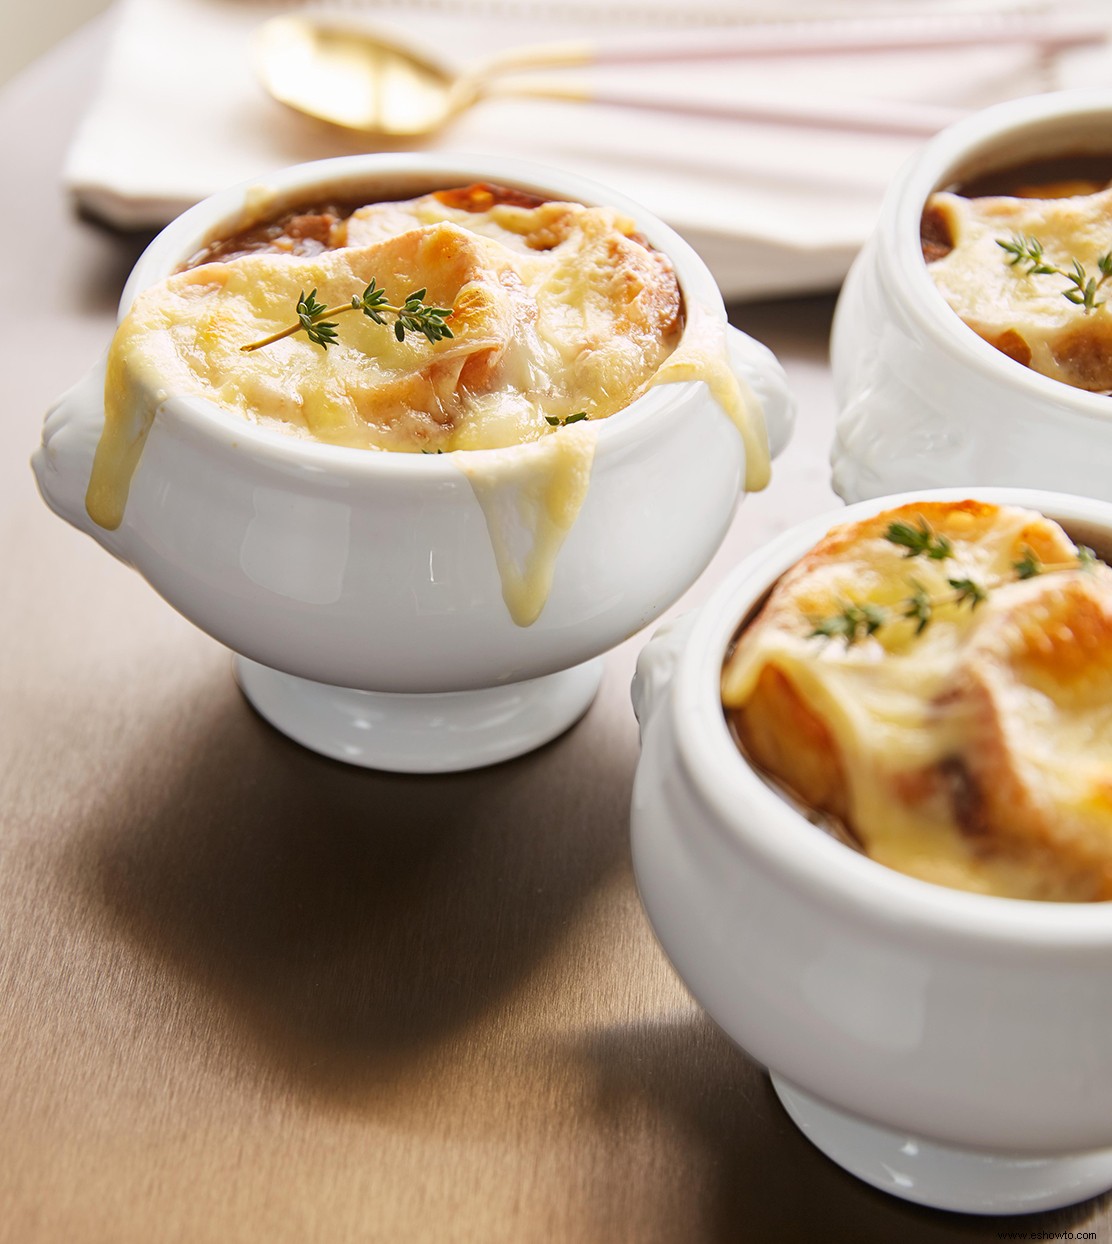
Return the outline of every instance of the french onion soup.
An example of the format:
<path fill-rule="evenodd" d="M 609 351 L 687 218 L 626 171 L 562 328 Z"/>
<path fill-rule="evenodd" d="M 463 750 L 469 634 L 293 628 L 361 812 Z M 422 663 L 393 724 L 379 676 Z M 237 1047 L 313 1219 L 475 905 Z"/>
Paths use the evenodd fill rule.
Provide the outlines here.
<path fill-rule="evenodd" d="M 965 500 L 911 504 L 833 529 L 776 583 L 766 600 L 736 634 L 722 670 L 722 702 L 731 731 L 744 754 L 808 816 L 880 863 L 921 879 L 966 890 L 1017 898 L 1077 901 L 1112 900 L 1112 570 L 1041 513 Z"/>
<path fill-rule="evenodd" d="M 107 360 L 105 423 L 85 500 L 89 514 L 102 528 L 115 529 L 123 519 L 130 483 L 159 407 L 174 398 L 202 398 L 250 424 L 298 438 L 361 451 L 450 455 L 469 480 L 486 517 L 509 611 L 522 626 L 536 619 L 545 601 L 555 556 L 586 496 L 598 425 L 662 382 L 703 380 L 742 436 L 748 490 L 765 487 L 770 465 L 760 406 L 728 366 L 724 322 L 695 303 L 686 305 L 671 261 L 641 235 L 633 221 L 612 207 L 551 200 L 479 183 L 440 191 L 404 201 L 308 204 L 209 243 L 168 278 L 140 293 L 116 332 Z"/>
<path fill-rule="evenodd" d="M 1104 305 L 1112 282 L 1112 157 L 1080 154 L 1036 161 L 976 177 L 931 195 L 922 214 L 919 239 L 930 276 L 950 306 L 973 331 L 1012 359 L 1040 373 L 1077 388 L 1105 394 L 1112 392 L 1112 314 Z"/>

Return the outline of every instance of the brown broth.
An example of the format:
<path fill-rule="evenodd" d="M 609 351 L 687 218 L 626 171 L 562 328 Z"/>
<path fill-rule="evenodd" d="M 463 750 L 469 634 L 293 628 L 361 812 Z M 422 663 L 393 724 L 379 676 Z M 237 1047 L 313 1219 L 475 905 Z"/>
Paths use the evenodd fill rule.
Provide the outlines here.
<path fill-rule="evenodd" d="M 943 187 L 946 191 L 969 199 L 1001 196 L 1050 199 L 1097 193 L 1112 185 L 1112 155 L 1074 153 L 1025 162 L 960 180 Z M 945 257 L 954 245 L 944 216 L 929 205 L 923 211 L 920 224 L 920 238 L 923 257 L 928 264 Z"/>
<path fill-rule="evenodd" d="M 1055 198 L 1096 193 L 1112 184 L 1112 154 L 1099 155 L 1075 153 L 1022 163 L 968 178 L 945 188 L 966 198 L 1005 196 L 1024 198 Z"/>
<path fill-rule="evenodd" d="M 181 265 L 177 271 L 185 271 L 210 262 L 224 262 L 259 252 L 278 253 L 307 257 L 342 245 L 340 226 L 358 209 L 369 204 L 366 197 L 341 199 L 332 198 L 297 206 L 269 220 L 253 224 L 230 235 L 210 241 Z M 450 208 L 479 213 L 501 204 L 534 208 L 548 200 L 526 192 L 489 183 L 476 183 L 435 192 L 435 197 Z"/>

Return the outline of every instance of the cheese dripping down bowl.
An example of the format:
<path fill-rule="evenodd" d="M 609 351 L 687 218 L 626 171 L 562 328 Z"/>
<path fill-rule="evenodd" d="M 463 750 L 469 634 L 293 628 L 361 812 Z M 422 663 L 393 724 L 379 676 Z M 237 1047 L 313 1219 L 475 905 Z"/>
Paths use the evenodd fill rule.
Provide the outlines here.
<path fill-rule="evenodd" d="M 120 304 L 121 323 L 141 293 L 170 278 L 204 247 L 295 208 L 326 202 L 389 202 L 486 182 L 544 200 L 605 207 L 631 221 L 644 245 L 670 262 L 684 307 L 679 340 L 651 382 L 610 417 L 561 425 L 529 443 L 463 452 L 383 452 L 289 434 L 196 394 L 175 392 L 176 376 L 152 366 L 135 382 L 137 417 L 106 454 L 105 360 L 50 410 L 32 467 L 47 505 L 144 576 L 171 605 L 234 652 L 237 679 L 256 710 L 289 736 L 327 755 L 370 767 L 417 772 L 470 768 L 524 753 L 566 729 L 588 708 L 601 676 L 601 654 L 652 621 L 694 581 L 715 552 L 749 483 L 764 484 L 769 459 L 789 438 L 794 410 L 781 367 L 765 347 L 727 325 L 721 297 L 704 263 L 675 232 L 620 195 L 575 176 L 523 163 L 406 154 L 358 156 L 294 167 L 217 194 L 179 217 L 154 240 L 132 272 Z M 115 505 L 94 505 L 97 451 L 123 480 Z M 735 401 L 732 419 L 711 390 Z M 342 336 L 361 316 L 338 319 Z"/>
<path fill-rule="evenodd" d="M 1045 196 L 1056 205 L 1043 223 L 1029 210 L 1037 188 L 1008 184 L 1007 171 L 1059 167 L 1058 178 L 1075 178 L 1105 164 L 1101 179 L 1112 179 L 1112 90 L 1061 92 L 1009 101 L 970 116 L 937 135 L 909 160 L 889 188 L 872 235 L 850 270 L 837 304 L 830 344 L 838 414 L 832 457 L 834 489 L 849 502 L 910 489 L 982 484 L 1042 488 L 1112 500 L 1112 396 L 1054 378 L 1067 375 L 1089 384 L 1073 365 L 1095 350 L 1101 353 L 1099 372 L 1112 375 L 1112 306 L 1089 313 L 1064 297 L 1073 287 L 1066 275 L 1036 274 L 996 244 L 1018 236 L 1039 238 L 1053 265 L 1069 273 L 1079 258 L 1088 278 L 1100 280 L 1099 257 L 1112 250 L 1107 191 L 1091 196 L 1079 185 L 1057 184 Z M 938 264 L 925 262 L 920 233 L 925 211 L 938 195 L 968 243 Z M 954 187 L 977 198 L 967 201 L 946 194 Z M 1106 283 L 1097 296 L 1103 301 L 1112 287 Z M 1090 383 L 1107 390 L 1107 377 Z"/>
<path fill-rule="evenodd" d="M 640 656 L 632 693 L 643 738 L 631 809 L 632 855 L 641 898 L 660 943 L 694 996 L 733 1040 L 770 1070 L 777 1095 L 808 1139 L 852 1174 L 900 1198 L 951 1210 L 1005 1215 L 1074 1204 L 1112 1185 L 1112 902 L 1036 901 L 952 888 L 897 871 L 838 839 L 764 776 L 738 746 L 723 707 L 723 668 L 733 645 L 780 579 L 833 530 L 905 505 L 980 503 L 1038 511 L 1106 558 L 1112 553 L 1112 504 L 1034 490 L 981 488 L 904 494 L 863 502 L 799 525 L 737 567 L 703 607 L 659 629 Z M 863 669 L 882 649 L 871 641 L 860 645 Z M 841 640 L 814 639 L 816 652 Z"/>

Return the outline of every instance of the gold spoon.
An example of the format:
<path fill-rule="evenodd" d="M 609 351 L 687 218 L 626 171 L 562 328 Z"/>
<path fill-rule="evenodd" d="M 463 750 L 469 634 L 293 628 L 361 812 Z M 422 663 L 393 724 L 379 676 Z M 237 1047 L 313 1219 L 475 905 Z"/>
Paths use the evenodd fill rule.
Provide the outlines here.
<path fill-rule="evenodd" d="M 354 131 L 385 138 L 417 138 L 435 133 L 471 106 L 493 96 L 525 96 L 607 104 L 714 118 L 890 133 L 931 134 L 961 115 L 950 109 L 884 100 L 805 101 L 753 99 L 717 104 L 675 95 L 634 95 L 545 78 L 503 77 L 524 70 L 608 64 L 642 64 L 657 61 L 691 61 L 949 48 L 1019 42 L 1046 49 L 1100 41 L 1107 37 L 1108 23 L 1085 17 L 1017 16 L 1003 14 L 971 18 L 885 19 L 756 26 L 707 33 L 670 32 L 666 42 L 658 38 L 608 46 L 588 41 L 539 45 L 506 52 L 462 73 L 417 45 L 376 29 L 325 17 L 281 16 L 264 23 L 253 36 L 253 57 L 262 84 L 278 101 L 311 116 Z"/>
<path fill-rule="evenodd" d="M 499 91 L 491 80 L 502 73 L 532 65 L 529 49 L 494 59 L 475 69 L 462 73 L 418 46 L 371 28 L 299 16 L 282 16 L 267 21 L 254 33 L 252 49 L 256 70 L 265 88 L 279 101 L 310 116 L 359 132 L 391 138 L 416 137 L 432 134 L 481 99 L 496 93 L 519 93 L 512 87 Z M 568 59 L 560 59 L 560 48 L 545 47 L 544 65 L 585 64 L 591 59 L 585 45 L 568 45 Z M 557 97 L 586 99 L 588 94 L 570 83 L 566 92 L 557 89 Z"/>

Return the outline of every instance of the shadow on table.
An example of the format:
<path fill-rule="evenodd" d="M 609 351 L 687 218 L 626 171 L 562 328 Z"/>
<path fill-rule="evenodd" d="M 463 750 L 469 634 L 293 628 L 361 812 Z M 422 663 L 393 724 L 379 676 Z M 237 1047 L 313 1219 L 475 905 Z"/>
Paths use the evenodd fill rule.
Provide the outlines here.
<path fill-rule="evenodd" d="M 1048 1240 L 1092 1222 L 1112 1201 L 1109 1194 L 1056 1212 L 1004 1218 L 974 1216 L 931 1210 L 892 1198 L 847 1174 L 812 1147 L 785 1114 L 763 1069 L 744 1054 L 704 1015 L 677 1021 L 611 1029 L 584 1043 L 579 1052 L 595 1080 L 593 1107 L 601 1126 L 620 1134 L 651 1131 L 651 1115 L 663 1115 L 668 1130 L 682 1137 L 687 1159 L 684 1188 L 661 1195 L 662 1205 L 674 1204 L 685 1221 L 660 1222 L 659 1240 L 722 1244 L 745 1240 L 774 1241 L 778 1244 L 888 1244 L 925 1240 L 997 1240 L 1003 1231 L 1042 1232 Z"/>
<path fill-rule="evenodd" d="M 83 210 L 78 210 L 77 215 L 85 231 L 80 237 L 83 243 L 81 252 L 82 262 L 76 265 L 67 291 L 73 309 L 86 314 L 115 313 L 122 290 L 133 267 L 158 231 L 153 229 L 144 229 L 125 233 L 107 228 Z M 111 237 L 111 245 L 102 245 L 105 233 Z"/>
<path fill-rule="evenodd" d="M 774 340 L 778 352 L 790 351 L 794 356 L 810 358 L 823 365 L 827 364 L 827 348 L 837 296 L 831 293 L 785 298 L 773 298 L 731 303 L 727 308 L 730 323 L 760 340 Z"/>
<path fill-rule="evenodd" d="M 87 835 L 76 865 L 112 918 L 145 953 L 157 957 L 167 995 L 189 999 L 181 981 L 199 983 L 217 998 L 252 1061 L 261 1053 L 290 1075 L 295 1087 L 344 1099 L 376 1085 L 383 1090 L 422 1051 L 503 1003 L 569 922 L 576 907 L 612 870 L 627 867 L 627 819 L 635 746 L 632 729 L 627 755 L 606 738 L 592 715 L 537 754 L 468 774 L 419 778 L 373 773 L 321 759 L 270 729 L 228 688 L 180 727 L 189 747 L 175 755 L 172 729 L 135 760 L 137 770 Z M 206 1025 L 200 1006 L 192 1024 Z"/>

